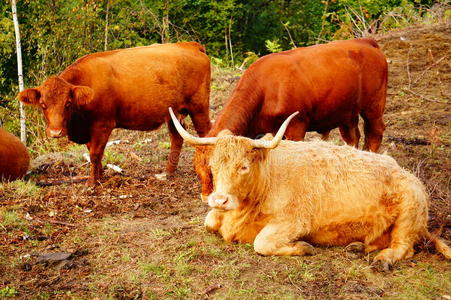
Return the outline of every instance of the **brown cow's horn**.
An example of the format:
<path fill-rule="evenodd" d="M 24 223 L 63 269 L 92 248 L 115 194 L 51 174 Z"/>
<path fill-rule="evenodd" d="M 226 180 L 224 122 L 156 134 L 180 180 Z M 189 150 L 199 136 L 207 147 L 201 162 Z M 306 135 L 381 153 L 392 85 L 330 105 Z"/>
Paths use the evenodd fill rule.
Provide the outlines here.
<path fill-rule="evenodd" d="M 185 141 L 193 145 L 212 145 L 216 143 L 217 139 L 216 137 L 208 137 L 206 138 L 196 137 L 192 135 L 184 129 L 173 112 L 172 108 L 170 106 L 169 108 L 169 112 L 176 129 Z"/>
<path fill-rule="evenodd" d="M 288 126 L 290 121 L 300 112 L 297 111 L 289 116 L 283 123 L 279 129 L 275 136 L 271 141 L 264 140 L 258 139 L 260 140 L 253 140 L 253 147 L 256 148 L 261 148 L 272 149 L 278 146 L 278 145 L 281 141 Z"/>

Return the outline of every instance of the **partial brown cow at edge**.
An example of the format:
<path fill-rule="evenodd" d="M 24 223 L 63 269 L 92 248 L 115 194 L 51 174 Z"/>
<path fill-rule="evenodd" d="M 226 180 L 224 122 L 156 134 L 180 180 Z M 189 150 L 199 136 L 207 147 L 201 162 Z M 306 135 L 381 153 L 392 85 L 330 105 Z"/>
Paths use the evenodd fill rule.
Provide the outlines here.
<path fill-rule="evenodd" d="M 90 54 L 79 59 L 57 76 L 49 77 L 41 86 L 25 90 L 19 94 L 19 99 L 26 104 L 41 106 L 47 125 L 46 133 L 50 137 L 60 138 L 67 135 L 70 140 L 80 144 L 86 144 L 89 150 L 91 165 L 89 184 L 96 184 L 102 175 L 101 161 L 108 138 L 114 128 L 121 128 L 146 131 L 158 129 L 163 123 L 167 123 L 171 140 L 171 150 L 166 169 L 170 174 L 176 169 L 183 140 L 169 121 L 168 107 L 172 107 L 180 119 L 190 115 L 198 135 L 203 136 L 211 129 L 208 110 L 210 87 L 210 63 L 203 46 L 195 42 L 184 42 L 171 44 L 162 44 Z"/>
<path fill-rule="evenodd" d="M 362 149 L 378 152 L 385 127 L 383 120 L 386 98 L 388 69 L 386 59 L 374 40 L 366 38 L 344 41 L 336 41 L 325 44 L 296 49 L 268 55 L 259 59 L 246 70 L 207 136 L 212 137 L 224 129 L 228 129 L 234 134 L 252 138 L 265 133 L 275 133 L 285 118 L 295 111 L 301 112 L 293 119 L 284 136 L 290 140 L 303 140 L 307 131 L 318 131 L 326 140 L 330 130 L 338 127 L 345 142 L 352 146 L 358 147 L 360 136 L 358 125 L 360 115 L 364 121 L 365 143 Z M 211 173 L 207 163 L 209 155 L 202 146 L 196 149 L 194 161 L 195 169 L 202 183 L 202 199 L 212 192 Z"/>
<path fill-rule="evenodd" d="M 23 177 L 26 173 L 29 167 L 30 161 L 30 157 L 28 151 L 24 145 L 17 137 L 3 129 L 0 128 L 0 181 L 6 181 L 15 180 Z"/>

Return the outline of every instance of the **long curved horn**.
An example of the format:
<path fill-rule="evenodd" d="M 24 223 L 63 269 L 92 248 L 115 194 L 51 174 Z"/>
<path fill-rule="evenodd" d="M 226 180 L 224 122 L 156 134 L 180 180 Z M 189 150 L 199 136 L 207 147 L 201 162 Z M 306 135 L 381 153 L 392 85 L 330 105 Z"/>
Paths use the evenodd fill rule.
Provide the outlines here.
<path fill-rule="evenodd" d="M 283 123 L 279 129 L 275 136 L 271 141 L 263 140 L 253 140 L 253 147 L 256 148 L 260 148 L 273 149 L 278 146 L 278 145 L 281 141 L 288 126 L 291 120 L 298 114 L 299 114 L 299 110 L 289 116 Z"/>
<path fill-rule="evenodd" d="M 170 106 L 169 108 L 169 112 L 176 129 L 185 141 L 193 145 L 211 145 L 215 144 L 218 138 L 216 137 L 208 137 L 206 138 L 196 137 L 192 135 L 184 129 L 173 112 L 172 108 Z"/>

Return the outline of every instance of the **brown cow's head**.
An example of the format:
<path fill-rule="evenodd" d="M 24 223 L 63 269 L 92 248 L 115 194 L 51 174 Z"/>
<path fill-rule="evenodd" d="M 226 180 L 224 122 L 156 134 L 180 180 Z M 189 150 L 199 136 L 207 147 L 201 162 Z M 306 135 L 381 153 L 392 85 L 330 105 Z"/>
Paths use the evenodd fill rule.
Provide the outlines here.
<path fill-rule="evenodd" d="M 62 137 L 67 135 L 67 124 L 70 119 L 72 110 L 76 110 L 90 102 L 92 100 L 94 92 L 90 87 L 84 86 L 75 86 L 56 76 L 52 76 L 45 81 L 40 87 L 27 89 L 19 93 L 19 100 L 28 105 L 39 105 L 43 112 L 47 126 L 46 132 L 47 136 L 57 138 Z"/>
<path fill-rule="evenodd" d="M 290 121 L 298 112 L 293 114 L 287 118 L 280 128 L 275 137 L 270 140 L 264 138 L 257 140 L 253 140 L 248 138 L 233 136 L 229 130 L 222 131 L 218 137 L 199 138 L 193 136 L 186 131 L 180 124 L 170 108 L 170 113 L 175 126 L 180 135 L 189 143 L 197 147 L 204 146 L 208 146 L 206 151 L 211 151 L 211 155 L 202 155 L 204 158 L 210 156 L 209 163 L 213 177 L 213 192 L 208 197 L 208 203 L 211 207 L 229 210 L 238 208 L 241 201 L 245 199 L 253 187 L 251 183 L 254 177 L 259 177 L 258 174 L 261 170 L 262 166 L 261 162 L 265 159 L 267 151 L 276 147 L 280 142 Z"/>

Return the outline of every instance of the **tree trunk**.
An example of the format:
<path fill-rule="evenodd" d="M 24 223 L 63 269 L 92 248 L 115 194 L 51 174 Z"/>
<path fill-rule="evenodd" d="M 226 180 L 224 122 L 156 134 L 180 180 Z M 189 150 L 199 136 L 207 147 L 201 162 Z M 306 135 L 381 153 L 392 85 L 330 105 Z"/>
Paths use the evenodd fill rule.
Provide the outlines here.
<path fill-rule="evenodd" d="M 16 1 L 12 0 L 12 9 L 13 19 L 15 31 L 16 40 L 17 62 L 18 70 L 19 92 L 24 90 L 23 78 L 22 63 L 21 46 L 20 37 L 19 25 L 17 15 L 16 5 Z M 25 124 L 26 118 L 25 112 L 22 101 L 20 103 L 20 120 L 21 136 L 21 140 L 26 146 L 26 122 Z"/>
<path fill-rule="evenodd" d="M 108 34 L 109 10 L 109 0 L 107 0 L 106 7 L 105 27 L 104 34 L 104 51 L 107 51 L 108 39 Z"/>

